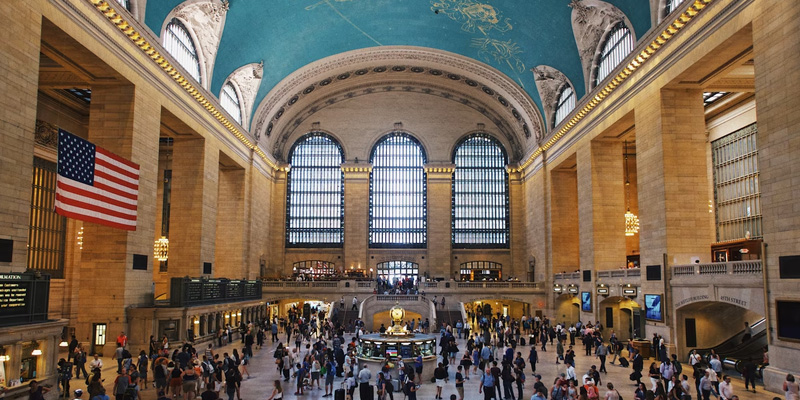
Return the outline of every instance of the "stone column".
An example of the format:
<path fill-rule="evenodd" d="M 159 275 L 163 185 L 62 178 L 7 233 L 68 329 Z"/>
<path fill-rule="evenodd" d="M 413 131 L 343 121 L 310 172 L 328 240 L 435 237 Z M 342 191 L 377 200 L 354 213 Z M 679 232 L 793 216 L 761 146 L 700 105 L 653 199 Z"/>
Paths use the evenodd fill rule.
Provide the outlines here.
<path fill-rule="evenodd" d="M 523 179 L 522 172 L 514 167 L 507 168 L 508 173 L 509 185 L 508 199 L 509 203 L 509 246 L 511 250 L 512 260 L 512 264 L 507 269 L 504 265 L 503 279 L 513 276 L 523 281 L 528 281 L 528 271 L 530 267 L 529 263 L 535 263 L 533 256 L 525 244 L 526 237 L 525 232 L 525 217 L 526 219 Z M 454 271 L 459 265 L 453 265 Z"/>
<path fill-rule="evenodd" d="M 427 254 L 430 277 L 443 277 L 447 280 L 454 277 L 455 272 L 451 266 L 452 232 L 452 178 L 455 168 L 455 164 L 425 164 L 427 179 Z M 424 271 L 420 271 L 420 275 L 424 275 Z"/>
<path fill-rule="evenodd" d="M 559 169 L 551 171 L 550 212 L 552 247 L 552 273 L 571 272 L 579 269 L 580 263 L 579 225 L 578 208 L 578 193 L 577 174 L 574 169 Z"/>
<path fill-rule="evenodd" d="M 635 109 L 636 136 L 636 151 L 640 230 L 641 266 L 646 270 L 647 266 L 659 266 L 662 270 L 661 280 L 653 281 L 642 280 L 641 293 L 664 293 L 663 304 L 671 304 L 670 293 L 665 290 L 665 284 L 670 278 L 671 266 L 677 264 L 689 264 L 693 255 L 706 262 L 710 260 L 710 244 L 715 239 L 708 209 L 710 184 L 707 165 L 707 145 L 702 90 L 662 89 L 642 96 Z M 647 325 L 646 337 L 651 337 L 653 333 L 660 333 L 670 345 L 675 342 L 673 338 L 671 307 L 665 307 L 665 326 Z M 664 266 L 664 254 L 667 260 Z"/>
<path fill-rule="evenodd" d="M 359 264 L 368 269 L 369 217 L 369 181 L 372 164 L 367 164 L 346 162 L 341 167 L 344 173 L 345 201 L 345 219 L 344 258 L 342 267 L 346 269 L 352 266 L 358 266 Z"/>
<path fill-rule="evenodd" d="M 27 2 L 8 2 L 2 5 L 3 14 L 15 17 L 6 19 L 0 26 L 0 34 L 5 37 L 3 55 L 0 59 L 0 71 L 4 72 L 0 80 L 0 128 L 2 132 L 0 139 L 0 186 L 0 228 L 2 239 L 9 239 L 13 241 L 12 263 L 3 263 L 3 272 L 24 272 L 27 265 L 27 249 L 31 195 L 31 185 L 35 122 L 37 110 L 39 68 L 42 19 L 40 14 L 31 10 L 31 5 Z"/>
<path fill-rule="evenodd" d="M 173 146 L 172 183 L 170 218 L 170 247 L 168 277 L 197 277 L 202 275 L 204 262 L 213 262 L 215 250 L 219 169 L 219 151 L 208 141 L 198 136 L 188 139 L 176 139 Z M 212 265 L 212 276 L 214 270 Z"/>
<path fill-rule="evenodd" d="M 270 210 L 271 216 L 268 240 L 269 251 L 270 255 L 267 262 L 270 276 L 277 277 L 284 275 L 291 275 L 291 266 L 285 266 L 286 221 L 287 215 L 286 203 L 287 197 L 287 179 L 290 166 L 286 164 L 277 169 L 274 173 L 271 195 L 271 201 Z"/>
<path fill-rule="evenodd" d="M 757 135 L 761 198 L 762 224 L 764 242 L 769 245 L 766 256 L 764 273 L 767 277 L 769 346 L 770 365 L 764 372 L 764 383 L 770 391 L 781 392 L 782 383 L 787 373 L 796 373 L 800 349 L 797 344 L 777 338 L 776 299 L 797 299 L 797 280 L 780 279 L 779 269 L 780 265 L 779 257 L 799 254 L 797 244 L 800 240 L 800 209 L 797 205 L 797 194 L 800 189 L 800 122 L 797 111 L 800 101 L 794 93 L 800 81 L 800 5 L 796 2 L 780 2 L 776 3 L 755 3 L 757 16 L 753 20 L 753 47 L 755 71 L 755 91 L 758 116 L 758 131 Z"/>
<path fill-rule="evenodd" d="M 238 278 L 247 278 L 247 272 L 245 264 L 245 244 L 247 240 L 245 236 L 245 220 L 244 207 L 245 185 L 245 170 L 238 168 L 226 168 L 219 171 L 218 198 L 215 257 L 214 276 L 233 279 Z"/>
<path fill-rule="evenodd" d="M 76 307 L 80 311 L 77 316 L 76 336 L 90 339 L 92 323 L 108 323 L 109 337 L 120 331 L 128 331 L 126 313 L 128 307 L 152 304 L 153 298 L 152 271 L 132 269 L 133 254 L 152 257 L 156 207 L 156 191 L 160 114 L 161 105 L 153 100 L 154 94 L 130 85 L 93 85 L 89 121 L 89 141 L 140 166 L 138 197 L 137 224 L 135 231 L 125 231 L 88 222 L 84 222 L 84 243 L 81 258 Z M 146 338 L 130 338 L 134 342 L 141 342 Z"/>

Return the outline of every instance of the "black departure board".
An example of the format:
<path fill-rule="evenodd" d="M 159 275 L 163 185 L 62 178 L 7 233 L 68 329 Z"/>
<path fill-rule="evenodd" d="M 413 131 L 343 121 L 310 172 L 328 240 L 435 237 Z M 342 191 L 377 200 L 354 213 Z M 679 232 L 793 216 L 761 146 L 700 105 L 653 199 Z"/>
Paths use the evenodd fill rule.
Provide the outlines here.
<path fill-rule="evenodd" d="M 8 274 L 0 274 L 0 326 L 16 325 L 46 321 L 48 309 L 50 276 L 36 273 Z"/>
<path fill-rule="evenodd" d="M 181 306 L 224 303 L 249 300 L 256 300 L 261 299 L 262 295 L 261 281 L 217 279 L 197 278 L 172 278 L 170 284 L 171 289 L 170 296 L 170 306 Z"/>

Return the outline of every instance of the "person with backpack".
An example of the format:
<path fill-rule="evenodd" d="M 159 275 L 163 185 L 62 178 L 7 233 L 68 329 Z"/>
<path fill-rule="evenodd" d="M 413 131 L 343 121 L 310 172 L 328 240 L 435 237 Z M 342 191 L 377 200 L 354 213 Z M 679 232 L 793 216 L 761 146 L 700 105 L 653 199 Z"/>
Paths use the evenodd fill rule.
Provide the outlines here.
<path fill-rule="evenodd" d="M 519 365 L 515 365 L 513 370 L 515 377 L 516 387 L 517 385 L 518 400 L 523 400 L 523 389 L 526 378 L 523 368 L 524 368 L 524 364 L 521 368 Z M 522 358 L 517 358 L 520 359 Z"/>
<path fill-rule="evenodd" d="M 122 370 L 121 372 L 115 380 L 113 386 L 113 392 L 116 400 L 124 400 L 125 394 L 127 390 L 131 383 L 130 378 L 128 375 L 127 370 Z"/>

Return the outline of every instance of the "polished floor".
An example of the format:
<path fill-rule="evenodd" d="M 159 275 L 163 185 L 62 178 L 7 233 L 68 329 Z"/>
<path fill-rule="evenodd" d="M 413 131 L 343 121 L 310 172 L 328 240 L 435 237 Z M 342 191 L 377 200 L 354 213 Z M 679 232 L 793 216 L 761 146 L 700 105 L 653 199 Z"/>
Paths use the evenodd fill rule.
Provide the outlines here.
<path fill-rule="evenodd" d="M 249 379 L 243 374 L 245 379 L 241 386 L 241 400 L 264 400 L 269 398 L 273 386 L 272 382 L 279 377 L 273 357 L 273 353 L 277 344 L 268 342 L 266 346 L 259 350 L 254 348 L 254 356 L 247 368 L 250 375 Z M 635 386 L 629 379 L 630 369 L 608 364 L 608 374 L 602 374 L 602 382 L 601 399 L 605 393 L 605 384 L 612 381 L 625 399 L 632 399 Z M 551 387 L 556 376 L 565 371 L 564 364 L 555 364 L 556 355 L 553 347 L 546 352 L 539 351 L 539 362 L 536 370 L 547 387 Z M 777 396 L 783 398 L 782 394 L 767 392 L 759 385 L 756 394 L 744 390 L 743 381 L 737 378 L 733 380 L 735 393 L 741 399 L 770 400 Z M 599 360 L 594 357 L 588 357 L 576 348 L 576 375 L 581 376 L 593 365 L 599 366 Z M 313 389 L 300 396 L 294 396 L 294 386 L 284 388 L 284 398 L 319 399 L 333 399 L 333 397 L 324 397 L 324 385 L 322 390 Z M 107 393 L 111 393 L 116 367 L 116 362 L 105 356 L 103 372 Z M 470 375 L 471 379 L 465 382 L 465 399 L 484 399 L 483 395 L 478 393 L 479 382 L 476 375 Z M 434 399 L 436 392 L 435 383 L 424 382 L 417 393 L 418 399 Z M 533 383 L 530 372 L 530 366 L 526 366 L 527 379 L 521 396 L 515 391 L 515 398 L 531 399 Z M 450 367 L 450 379 L 443 389 L 443 399 L 449 399 L 451 394 L 456 394 L 453 378 L 456 370 Z M 148 389 L 141 391 L 141 400 L 155 400 L 157 396 L 150 382 Z M 72 379 L 71 389 L 85 389 L 83 379 Z M 235 346 L 240 348 L 241 344 L 237 342 L 214 351 L 231 352 Z M 531 346 L 521 346 L 517 348 L 526 358 Z M 334 388 L 341 387 L 343 378 L 336 378 Z M 404 399 L 403 393 L 394 393 L 395 399 Z M 55 397 L 57 391 L 53 390 L 47 397 L 51 399 Z M 465 349 L 465 342 L 461 340 L 458 347 Z M 358 389 L 353 400 L 359 400 Z M 85 393 L 81 400 L 90 400 Z M 646 360 L 646 369 L 652 360 Z M 280 337 L 285 341 L 285 335 Z M 136 352 L 140 349 L 130 349 Z M 694 399 L 698 398 L 692 393 Z"/>

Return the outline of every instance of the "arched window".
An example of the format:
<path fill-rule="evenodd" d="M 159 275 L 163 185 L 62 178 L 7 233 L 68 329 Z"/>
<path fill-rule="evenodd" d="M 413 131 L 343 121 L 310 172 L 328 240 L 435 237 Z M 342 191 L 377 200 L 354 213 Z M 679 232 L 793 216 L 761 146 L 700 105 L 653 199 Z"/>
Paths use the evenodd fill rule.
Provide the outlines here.
<path fill-rule="evenodd" d="M 575 107 L 576 103 L 576 97 L 572 87 L 566 84 L 559 94 L 556 105 L 553 126 L 554 127 L 560 123 Z"/>
<path fill-rule="evenodd" d="M 124 6 L 126 10 L 130 11 L 130 0 L 117 0 L 118 2 Z"/>
<path fill-rule="evenodd" d="M 667 0 L 667 14 L 668 14 L 675 10 L 684 0 Z"/>
<path fill-rule="evenodd" d="M 506 248 L 509 242 L 508 178 L 506 168 L 507 160 L 505 150 L 497 139 L 483 133 L 469 135 L 456 147 L 453 158 L 455 166 L 452 189 L 452 244 L 457 247 Z"/>
<path fill-rule="evenodd" d="M 242 123 L 242 112 L 239 97 L 232 83 L 231 82 L 227 82 L 222 89 L 220 97 L 220 102 L 222 106 L 231 116 L 234 120 L 240 124 Z"/>
<path fill-rule="evenodd" d="M 593 85 L 596 86 L 606 78 L 627 56 L 633 49 L 635 44 L 633 36 L 629 29 L 625 25 L 622 21 L 614 27 L 608 35 L 602 47 L 602 50 L 596 71 L 596 78 Z"/>
<path fill-rule="evenodd" d="M 402 280 L 408 278 L 412 279 L 412 284 L 416 284 L 419 273 L 419 265 L 416 263 L 405 261 L 390 261 L 377 264 L 376 268 L 377 276 L 389 281 L 387 282 L 394 284 L 396 280 Z"/>
<path fill-rule="evenodd" d="M 177 19 L 172 19 L 165 29 L 163 40 L 163 44 L 165 48 L 186 71 L 191 76 L 199 83 L 201 83 L 200 66 L 196 48 L 186 27 Z"/>
<path fill-rule="evenodd" d="M 286 243 L 287 247 L 338 247 L 342 245 L 344 234 L 344 197 L 343 174 L 341 167 L 344 157 L 341 146 L 330 136 L 321 132 L 312 132 L 298 139 L 289 153 L 290 170 L 288 176 L 287 203 L 287 226 Z"/>
<path fill-rule="evenodd" d="M 427 189 L 424 167 L 426 156 L 422 147 L 416 139 L 403 132 L 394 132 L 381 139 L 373 148 L 370 158 L 372 169 L 370 176 L 370 208 L 369 241 L 371 247 L 426 247 L 426 227 L 427 217 L 426 213 Z"/>

